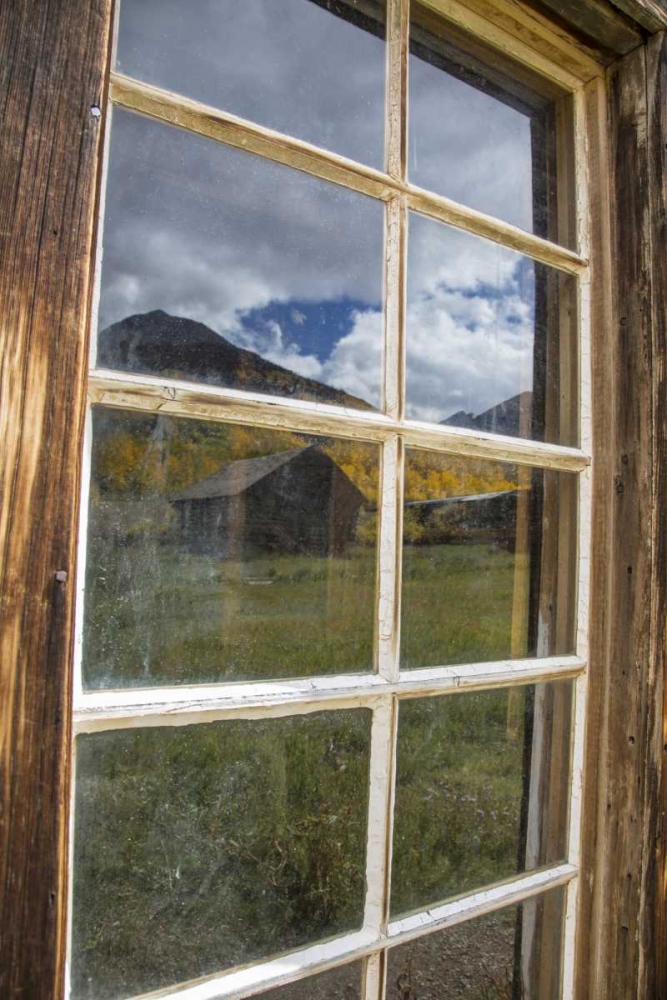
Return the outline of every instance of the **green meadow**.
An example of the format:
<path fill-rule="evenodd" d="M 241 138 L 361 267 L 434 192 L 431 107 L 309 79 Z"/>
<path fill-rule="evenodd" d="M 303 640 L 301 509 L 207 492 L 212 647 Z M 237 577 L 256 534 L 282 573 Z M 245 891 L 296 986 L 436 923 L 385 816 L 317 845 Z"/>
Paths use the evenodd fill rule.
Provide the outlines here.
<path fill-rule="evenodd" d="M 132 532 L 123 532 L 117 504 L 102 504 L 93 513 L 87 563 L 86 606 L 83 665 L 85 682 L 90 687 L 149 686 L 154 684 L 207 683 L 372 671 L 377 566 L 374 545 L 352 544 L 343 557 L 266 554 L 240 562 L 193 554 L 175 539 L 173 524 L 157 533 L 152 519 L 144 532 L 135 516 Z M 411 668 L 504 658 L 512 652 L 511 624 L 515 578 L 524 572 L 513 554 L 490 544 L 406 545 L 403 560 L 402 666 Z"/>
<path fill-rule="evenodd" d="M 219 722 L 190 727 L 140 729 L 79 738 L 73 972 L 74 1000 L 112 1000 L 180 982 L 360 928 L 363 913 L 370 712 L 359 709 L 293 718 Z M 194 555 L 177 543 L 169 526 L 157 533 L 155 510 L 144 528 L 134 516 L 132 532 L 116 530 L 120 515 L 104 505 L 93 513 L 88 558 L 84 677 L 91 688 L 271 679 L 372 670 L 376 563 L 374 546 L 354 543 L 343 557 L 263 555 L 241 562 Z M 511 875 L 519 864 L 525 714 L 531 695 L 528 688 L 512 701 L 505 690 L 404 703 L 400 711 L 392 912 L 402 913 Z M 404 552 L 402 642 L 404 666 L 413 667 L 501 658 L 511 654 L 515 556 L 491 544 L 409 545 Z"/>

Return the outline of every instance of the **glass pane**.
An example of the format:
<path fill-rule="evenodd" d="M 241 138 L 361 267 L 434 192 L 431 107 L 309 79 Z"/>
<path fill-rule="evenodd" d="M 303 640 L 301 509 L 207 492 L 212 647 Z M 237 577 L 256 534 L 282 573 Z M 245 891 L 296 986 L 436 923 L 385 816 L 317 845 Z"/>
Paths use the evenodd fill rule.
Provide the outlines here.
<path fill-rule="evenodd" d="M 243 426 L 141 414 L 96 407 L 93 412 L 92 483 L 89 513 L 83 655 L 83 681 L 90 689 L 300 676 L 372 670 L 375 592 L 378 446 Z"/>
<path fill-rule="evenodd" d="M 355 929 L 362 925 L 365 887 L 364 866 L 371 712 L 359 710 L 282 719 L 219 722 L 185 727 L 116 731 L 77 738 L 72 981 L 75 1000 L 113 1000 L 181 982 Z"/>
<path fill-rule="evenodd" d="M 307 978 L 274 990 L 258 995 L 257 1000 L 362 1000 L 362 975 L 364 968 L 363 963 L 353 963 L 316 976 Z"/>
<path fill-rule="evenodd" d="M 410 418 L 565 445 L 578 444 L 576 279 L 501 246 L 412 213 L 410 220 L 407 301 L 407 414 Z"/>
<path fill-rule="evenodd" d="M 571 174 L 571 104 L 563 91 L 441 19 L 429 7 L 412 3 L 409 73 L 409 138 L 408 169 L 411 182 L 551 240 L 574 245 L 573 223 L 563 212 L 573 193 L 559 191 L 559 181 Z"/>
<path fill-rule="evenodd" d="M 399 712 L 396 801 L 392 877 L 392 915 L 427 907 L 438 901 L 472 891 L 544 865 L 563 862 L 566 851 L 572 693 L 570 681 L 402 701 Z"/>
<path fill-rule="evenodd" d="M 380 168 L 383 160 L 385 52 L 385 0 L 191 0 L 122 0 L 119 33 L 117 66 L 120 71 Z"/>
<path fill-rule="evenodd" d="M 255 156 L 119 109 L 114 111 L 105 212 L 97 362 L 99 366 L 264 393 L 368 409 L 379 406 L 382 333 L 383 203 Z"/>
<path fill-rule="evenodd" d="M 403 544 L 401 662 L 404 669 L 532 656 L 572 653 L 574 641 L 574 593 L 577 478 L 574 474 L 551 472 L 409 448 L 406 454 Z"/>
<path fill-rule="evenodd" d="M 519 1000 L 559 1000 L 561 993 L 561 956 L 565 895 L 563 890 L 558 889 L 514 907 L 431 934 L 389 950 L 386 1000 Z"/>

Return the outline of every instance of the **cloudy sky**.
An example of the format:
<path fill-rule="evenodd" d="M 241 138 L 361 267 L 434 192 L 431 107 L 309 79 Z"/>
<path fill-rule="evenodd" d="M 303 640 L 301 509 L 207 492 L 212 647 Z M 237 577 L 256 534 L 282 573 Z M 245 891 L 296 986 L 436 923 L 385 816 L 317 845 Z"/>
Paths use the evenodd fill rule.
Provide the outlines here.
<path fill-rule="evenodd" d="M 379 404 L 382 321 L 383 206 L 371 199 L 216 143 L 117 109 L 114 113 L 105 215 L 100 328 L 132 314 L 157 309 L 201 321 L 228 339 L 290 369 Z M 122 0 L 118 66 L 127 73 L 291 133 L 376 166 L 381 166 L 384 65 L 384 41 L 306 0 Z M 478 413 L 532 386 L 534 330 L 534 276 L 531 262 L 505 249 L 415 215 L 409 228 L 408 317 L 408 409 L 416 419 L 440 420 L 461 409 Z M 416 182 L 530 229 L 532 225 L 530 121 L 521 113 L 413 56 L 410 68 L 410 176 Z"/>

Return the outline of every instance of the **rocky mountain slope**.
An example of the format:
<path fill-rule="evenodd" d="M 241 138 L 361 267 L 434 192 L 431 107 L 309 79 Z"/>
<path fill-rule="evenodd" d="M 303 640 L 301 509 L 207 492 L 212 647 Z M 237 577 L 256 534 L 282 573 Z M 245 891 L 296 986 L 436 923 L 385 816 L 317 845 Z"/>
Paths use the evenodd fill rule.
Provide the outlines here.
<path fill-rule="evenodd" d="M 172 316 L 159 309 L 148 313 L 133 315 L 102 330 L 99 335 L 97 363 L 99 367 L 191 381 L 261 393 L 284 396 L 370 410 L 369 404 L 343 391 L 297 374 L 271 362 L 254 352 L 238 347 L 203 324 L 186 318 Z"/>
<path fill-rule="evenodd" d="M 441 422 L 443 425 L 473 429 L 513 436 L 519 436 L 521 428 L 523 432 L 522 436 L 527 436 L 527 431 L 531 426 L 533 394 L 529 391 L 525 391 L 496 405 L 476 416 L 461 410 Z"/>

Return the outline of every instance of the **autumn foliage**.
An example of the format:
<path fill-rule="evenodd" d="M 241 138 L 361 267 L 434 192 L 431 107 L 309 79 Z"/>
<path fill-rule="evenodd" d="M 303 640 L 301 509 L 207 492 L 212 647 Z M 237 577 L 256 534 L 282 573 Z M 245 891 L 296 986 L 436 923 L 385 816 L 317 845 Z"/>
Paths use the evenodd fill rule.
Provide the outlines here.
<path fill-rule="evenodd" d="M 93 480 L 101 494 L 127 499 L 156 494 L 172 496 L 192 484 L 211 475 L 230 462 L 271 454 L 294 448 L 317 445 L 330 456 L 363 494 L 370 510 L 377 508 L 380 466 L 379 447 L 370 443 L 302 435 L 280 430 L 101 410 L 96 414 Z M 511 466 L 411 448 L 407 453 L 405 467 L 405 503 L 513 489 L 516 485 L 516 469 Z M 406 510 L 406 528 L 410 526 L 410 512 Z"/>

